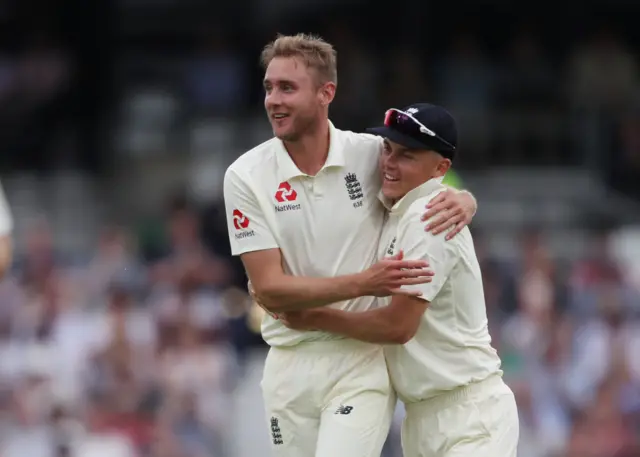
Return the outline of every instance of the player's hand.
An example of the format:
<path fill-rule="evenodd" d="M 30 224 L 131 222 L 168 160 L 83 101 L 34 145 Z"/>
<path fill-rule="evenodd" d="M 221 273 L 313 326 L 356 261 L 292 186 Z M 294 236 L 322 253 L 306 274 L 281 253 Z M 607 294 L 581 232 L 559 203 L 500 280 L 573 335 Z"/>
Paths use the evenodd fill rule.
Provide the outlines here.
<path fill-rule="evenodd" d="M 282 323 L 287 327 L 291 329 L 298 330 L 315 330 L 313 323 L 313 317 L 316 312 L 321 312 L 321 310 L 315 310 L 310 310 L 287 312 L 279 314 L 279 317 Z"/>
<path fill-rule="evenodd" d="M 466 191 L 460 192 L 448 188 L 446 191 L 441 192 L 426 205 L 427 210 L 423 215 L 421 220 L 426 221 L 432 218 L 425 230 L 435 235 L 450 229 L 446 236 L 446 240 L 450 240 L 472 221 L 477 209 L 477 203 L 472 194 Z"/>
<path fill-rule="evenodd" d="M 403 286 L 407 286 L 423 284 L 431 282 L 434 274 L 429 268 L 429 262 L 422 260 L 403 260 L 403 252 L 401 251 L 393 257 L 384 258 L 360 274 L 361 279 L 362 295 L 382 297 L 393 295 L 399 295 L 420 296 L 422 292 L 415 290 L 402 289 Z"/>

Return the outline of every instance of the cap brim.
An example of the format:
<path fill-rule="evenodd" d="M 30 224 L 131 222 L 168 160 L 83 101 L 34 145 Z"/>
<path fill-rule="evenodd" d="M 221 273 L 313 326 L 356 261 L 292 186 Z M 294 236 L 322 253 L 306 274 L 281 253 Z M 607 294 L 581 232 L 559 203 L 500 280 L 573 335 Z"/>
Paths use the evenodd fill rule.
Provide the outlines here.
<path fill-rule="evenodd" d="M 429 147 L 425 144 L 409 136 L 399 132 L 398 131 L 385 126 L 369 128 L 365 132 L 386 138 L 409 149 L 428 149 Z"/>

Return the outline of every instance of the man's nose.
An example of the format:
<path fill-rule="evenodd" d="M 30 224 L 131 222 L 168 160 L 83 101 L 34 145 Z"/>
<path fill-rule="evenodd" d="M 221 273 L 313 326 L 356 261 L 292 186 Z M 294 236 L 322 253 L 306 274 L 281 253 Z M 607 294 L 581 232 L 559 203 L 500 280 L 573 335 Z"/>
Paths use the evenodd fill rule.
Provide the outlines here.
<path fill-rule="evenodd" d="M 387 155 L 384 158 L 384 165 L 390 168 L 394 168 L 397 164 L 397 158 L 395 154 L 392 153 Z"/>
<path fill-rule="evenodd" d="M 280 104 L 281 104 L 281 96 L 279 91 L 275 89 L 274 89 L 266 95 L 265 100 L 265 104 L 268 106 L 276 106 Z"/>

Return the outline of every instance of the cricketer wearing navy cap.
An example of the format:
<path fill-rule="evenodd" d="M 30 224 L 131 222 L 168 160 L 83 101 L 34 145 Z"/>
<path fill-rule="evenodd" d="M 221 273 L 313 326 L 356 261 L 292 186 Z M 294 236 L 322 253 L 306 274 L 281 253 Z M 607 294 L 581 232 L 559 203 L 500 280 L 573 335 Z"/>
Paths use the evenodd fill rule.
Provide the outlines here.
<path fill-rule="evenodd" d="M 492 346 L 488 326 L 481 273 L 470 232 L 466 227 L 453 239 L 446 241 L 445 234 L 425 234 L 419 218 L 422 208 L 444 190 L 442 180 L 457 150 L 457 131 L 455 119 L 443 108 L 427 104 L 415 104 L 403 110 L 387 110 L 384 125 L 368 131 L 383 137 L 385 147 L 378 163 L 383 183 L 379 198 L 389 211 L 379 246 L 378 257 L 403 254 L 405 259 L 428 261 L 435 274 L 432 282 L 417 286 L 421 296 L 396 296 L 379 299 L 379 308 L 362 312 L 349 312 L 333 309 L 312 310 L 302 315 L 286 315 L 287 326 L 318 329 L 356 339 L 385 345 L 385 356 L 391 381 L 406 410 L 402 434 L 403 456 L 408 457 L 454 457 L 463 456 L 486 457 L 516 457 L 520 425 L 513 393 L 503 381 L 500 359 Z"/>
<path fill-rule="evenodd" d="M 391 108 L 386 111 L 383 126 L 367 129 L 367 132 L 384 137 L 384 151 L 380 158 L 380 167 L 382 179 L 381 201 L 391 206 L 414 190 L 409 196 L 416 196 L 425 186 L 430 189 L 436 184 L 442 185 L 442 179 L 451 166 L 457 151 L 457 125 L 452 115 L 443 107 L 426 103 L 417 103 L 402 109 Z"/>
<path fill-rule="evenodd" d="M 394 108 L 387 110 L 383 126 L 367 129 L 368 132 L 384 137 L 409 149 L 436 151 L 450 160 L 454 158 L 457 147 L 457 127 L 455 119 L 447 110 L 442 107 L 426 103 L 418 103 L 401 110 Z"/>

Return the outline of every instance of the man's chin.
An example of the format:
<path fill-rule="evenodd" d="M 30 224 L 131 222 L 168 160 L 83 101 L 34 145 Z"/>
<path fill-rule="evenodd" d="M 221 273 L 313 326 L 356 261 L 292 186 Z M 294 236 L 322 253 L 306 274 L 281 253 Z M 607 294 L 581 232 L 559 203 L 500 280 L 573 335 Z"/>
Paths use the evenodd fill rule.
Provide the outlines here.
<path fill-rule="evenodd" d="M 396 202 L 404 196 L 400 189 L 387 187 L 388 186 L 383 186 L 381 190 L 381 192 L 385 199 Z"/>
<path fill-rule="evenodd" d="M 281 140 L 281 141 L 285 141 L 289 142 L 298 140 L 298 136 L 296 133 L 292 132 L 279 132 L 276 130 L 273 131 L 275 137 Z"/>

